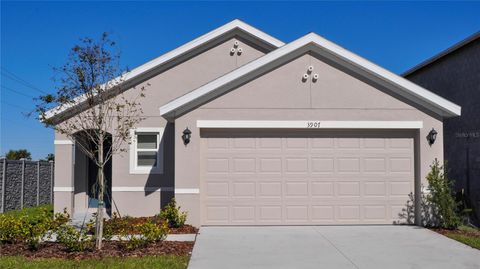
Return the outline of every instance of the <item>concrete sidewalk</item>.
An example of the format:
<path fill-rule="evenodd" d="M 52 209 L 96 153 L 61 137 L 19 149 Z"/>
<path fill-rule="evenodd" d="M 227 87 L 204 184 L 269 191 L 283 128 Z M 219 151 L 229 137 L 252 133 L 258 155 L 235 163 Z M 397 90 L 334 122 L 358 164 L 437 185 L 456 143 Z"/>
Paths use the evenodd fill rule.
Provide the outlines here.
<path fill-rule="evenodd" d="M 189 267 L 191 269 L 240 268 L 244 269 L 263 268 L 325 268 L 329 269 L 356 268 L 368 269 L 381 268 L 396 269 L 419 268 L 446 269 L 459 268 L 480 269 L 480 251 L 474 249 L 423 228 L 408 226 L 288 226 L 286 227 L 202 227 L 196 241 Z"/>

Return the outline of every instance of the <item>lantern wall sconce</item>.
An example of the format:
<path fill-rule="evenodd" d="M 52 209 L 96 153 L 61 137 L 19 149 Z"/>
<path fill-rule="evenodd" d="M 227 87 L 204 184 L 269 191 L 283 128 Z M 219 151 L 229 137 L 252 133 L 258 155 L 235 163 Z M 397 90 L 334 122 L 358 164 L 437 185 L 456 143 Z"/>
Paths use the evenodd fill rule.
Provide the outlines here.
<path fill-rule="evenodd" d="M 438 133 L 433 127 L 432 130 L 428 133 L 427 138 L 426 136 L 428 142 L 430 146 L 433 145 L 436 139 Z"/>
<path fill-rule="evenodd" d="M 182 139 L 184 143 L 184 145 L 185 145 L 189 144 L 191 137 L 191 132 L 188 128 L 188 126 L 183 132 Z"/>

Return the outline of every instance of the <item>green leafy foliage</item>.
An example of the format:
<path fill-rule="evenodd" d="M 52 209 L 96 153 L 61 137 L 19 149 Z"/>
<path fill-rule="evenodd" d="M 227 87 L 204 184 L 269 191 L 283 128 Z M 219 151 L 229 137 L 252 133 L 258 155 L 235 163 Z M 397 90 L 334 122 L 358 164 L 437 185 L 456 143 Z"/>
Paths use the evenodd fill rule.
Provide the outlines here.
<path fill-rule="evenodd" d="M 23 158 L 29 160 L 31 160 L 31 154 L 28 150 L 24 149 L 21 149 L 17 150 L 9 150 L 5 155 L 6 158 L 10 160 L 19 160 Z"/>
<path fill-rule="evenodd" d="M 52 228 L 54 229 L 60 226 L 69 222 L 70 220 L 70 216 L 67 212 L 67 210 L 68 209 L 64 208 L 63 212 L 58 212 L 54 214 L 54 219 L 52 223 Z"/>
<path fill-rule="evenodd" d="M 426 199 L 431 205 L 432 214 L 436 217 L 438 227 L 446 229 L 455 229 L 462 223 L 458 213 L 458 204 L 455 199 L 452 190 L 452 183 L 448 178 L 445 165 L 441 165 L 436 158 L 431 166 L 431 170 L 428 174 L 426 178 L 428 182 L 428 194 L 426 195 Z"/>
<path fill-rule="evenodd" d="M 166 205 L 160 214 L 160 217 L 164 219 L 168 222 L 169 227 L 174 228 L 178 228 L 183 226 L 184 225 L 187 218 L 187 212 L 181 212 L 180 210 L 180 206 L 177 207 L 175 199 L 173 198 L 170 203 Z"/>
<path fill-rule="evenodd" d="M 21 217 L 22 225 L 22 232 L 26 242 L 30 249 L 38 249 L 40 243 L 42 239 L 48 232 L 52 228 L 53 218 L 52 214 L 48 210 L 44 209 L 34 218 L 29 218 L 25 216 Z"/>
<path fill-rule="evenodd" d="M 4 243 L 26 242 L 30 249 L 38 249 L 40 243 L 43 237 L 46 236 L 53 226 L 53 211 L 51 206 L 39 206 L 41 207 L 25 208 L 27 209 L 13 211 L 0 215 L 0 242 Z"/>
<path fill-rule="evenodd" d="M 3 243 L 13 243 L 19 240 L 21 240 L 22 230 L 22 226 L 23 224 L 21 219 L 16 217 L 13 215 L 1 214 L 0 217 L 0 242 Z"/>
<path fill-rule="evenodd" d="M 88 248 L 92 245 L 92 238 L 87 234 L 86 230 L 77 230 L 74 226 L 67 224 L 63 224 L 56 229 L 57 238 L 57 242 L 61 244 L 69 251 L 74 252 L 83 251 Z"/>
<path fill-rule="evenodd" d="M 165 221 L 162 225 L 157 225 L 151 222 L 147 222 L 139 225 L 137 227 L 139 231 L 141 236 L 147 243 L 147 244 L 151 243 L 158 242 L 165 239 L 168 232 L 169 230 L 168 225 Z"/>
<path fill-rule="evenodd" d="M 150 221 L 151 222 L 147 222 L 135 225 L 134 229 L 140 233 L 135 234 L 128 232 L 128 229 L 122 229 L 120 232 L 120 240 L 124 241 L 124 246 L 127 250 L 131 250 L 147 246 L 148 245 L 165 239 L 169 230 L 167 222 L 164 222 L 160 225 Z"/>

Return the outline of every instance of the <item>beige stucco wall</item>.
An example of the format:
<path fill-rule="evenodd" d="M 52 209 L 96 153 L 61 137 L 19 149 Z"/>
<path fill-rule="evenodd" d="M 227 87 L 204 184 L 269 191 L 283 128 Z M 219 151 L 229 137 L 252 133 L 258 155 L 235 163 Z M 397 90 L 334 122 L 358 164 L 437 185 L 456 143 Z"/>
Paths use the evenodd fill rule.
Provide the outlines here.
<path fill-rule="evenodd" d="M 201 132 L 196 126 L 197 120 L 278 120 L 353 121 L 357 120 L 370 121 L 422 121 L 424 127 L 418 131 L 415 140 L 415 146 L 418 153 L 416 157 L 416 184 L 418 189 L 420 182 L 425 185 L 425 177 L 429 170 L 429 166 L 435 158 L 443 161 L 442 126 L 442 120 L 422 111 L 413 105 L 397 99 L 366 83 L 347 74 L 341 70 L 335 68 L 310 55 L 304 55 L 226 94 L 175 120 L 175 155 L 176 159 L 175 168 L 175 175 L 176 187 L 185 188 L 200 188 L 200 174 L 202 154 L 200 148 Z M 176 195 L 177 200 L 186 210 L 197 213 L 200 209 L 200 194 L 190 195 Z M 314 83 L 309 80 L 304 82 L 301 78 L 310 64 L 314 66 L 313 74 L 319 74 L 319 80 Z M 190 143 L 185 147 L 179 135 L 188 126 L 192 131 L 192 138 Z M 433 127 L 439 132 L 436 143 L 429 147 L 425 137 Z M 201 224 L 199 214 L 190 215 L 190 222 L 195 225 Z"/>
<path fill-rule="evenodd" d="M 417 131 L 415 141 L 417 152 L 416 159 L 417 189 L 424 179 L 434 158 L 443 159 L 443 147 L 442 120 L 411 103 L 395 98 L 375 87 L 325 63 L 316 57 L 307 54 L 267 73 L 248 83 L 182 116 L 169 124 L 159 114 L 159 107 L 176 98 L 256 58 L 260 57 L 263 53 L 240 41 L 240 46 L 244 51 L 241 56 L 229 54 L 235 38 L 211 49 L 144 82 L 136 88 L 148 84 L 145 98 L 141 100 L 145 119 L 136 127 L 165 127 L 164 140 L 164 174 L 141 175 L 129 173 L 129 153 L 118 154 L 113 157 L 112 170 L 112 187 L 147 187 L 151 191 L 113 191 L 113 199 L 122 214 L 136 216 L 157 214 L 163 203 L 173 196 L 173 189 L 200 189 L 200 163 L 201 159 L 200 140 L 200 131 L 196 126 L 196 120 L 343 120 L 347 121 L 368 120 L 423 121 L 424 127 Z M 57 144 L 55 148 L 56 158 L 55 187 L 73 187 L 73 152 L 72 145 Z M 175 197 L 184 210 L 189 212 L 188 222 L 195 225 L 200 225 L 200 194 L 184 194 L 176 193 Z M 72 192 L 55 192 L 55 211 L 74 206 L 79 211 L 84 210 L 77 204 L 84 203 L 81 196 L 73 198 Z M 301 78 L 309 65 L 315 66 L 312 74 L 319 74 L 319 79 L 314 83 L 309 79 L 303 82 Z M 437 142 L 430 147 L 425 138 L 432 127 L 439 132 Z M 192 130 L 192 138 L 190 144 L 184 145 L 180 135 L 187 126 Z M 139 93 L 134 89 L 130 89 L 124 94 L 129 98 L 133 98 Z M 64 135 L 56 134 L 55 140 L 65 140 Z"/>
<path fill-rule="evenodd" d="M 132 99 L 137 97 L 142 86 L 146 88 L 145 93 L 146 97 L 139 100 L 143 110 L 144 119 L 137 127 L 165 127 L 165 132 L 163 138 L 165 147 L 164 158 L 164 174 L 129 174 L 130 157 L 128 152 L 114 155 L 112 161 L 112 187 L 143 187 L 156 190 L 147 192 L 143 191 L 113 191 L 112 196 L 121 214 L 125 214 L 133 216 L 152 215 L 159 213 L 160 205 L 165 203 L 173 196 L 174 182 L 174 125 L 168 123 L 159 113 L 159 107 L 176 98 L 195 89 L 200 86 L 238 67 L 263 55 L 265 53 L 249 45 L 240 38 L 235 37 L 209 49 L 192 58 L 173 67 L 147 80 L 123 93 L 126 98 Z M 57 162 L 55 172 L 55 186 L 64 187 L 73 187 L 73 176 L 74 172 L 72 156 L 73 152 L 72 145 L 56 144 L 55 151 Z M 65 207 L 71 208 L 74 204 L 76 213 L 85 211 L 86 199 L 86 193 L 78 190 L 86 184 L 77 183 L 75 196 L 72 192 L 62 191 L 56 191 L 54 205 L 56 211 L 61 211 Z M 239 47 L 244 51 L 239 55 L 229 53 L 235 41 L 239 41 Z M 55 140 L 69 140 L 63 134 L 55 133 Z M 82 177 L 81 173 L 77 172 L 77 178 Z M 128 150 L 129 145 L 124 143 L 124 147 Z"/>

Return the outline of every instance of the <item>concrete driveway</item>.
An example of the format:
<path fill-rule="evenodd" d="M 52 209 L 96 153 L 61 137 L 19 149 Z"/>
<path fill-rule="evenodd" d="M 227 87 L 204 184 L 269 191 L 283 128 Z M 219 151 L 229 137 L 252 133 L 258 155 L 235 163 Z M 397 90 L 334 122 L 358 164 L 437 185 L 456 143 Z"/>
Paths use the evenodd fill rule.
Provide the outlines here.
<path fill-rule="evenodd" d="M 480 251 L 474 249 L 425 229 L 411 226 L 290 226 L 288 227 L 202 227 L 197 237 L 189 267 L 191 269 L 239 268 L 243 269 L 264 268 L 325 268 L 329 269 L 356 268 L 387 268 L 392 269 L 425 268 L 446 269 L 459 268 L 480 269 Z"/>

